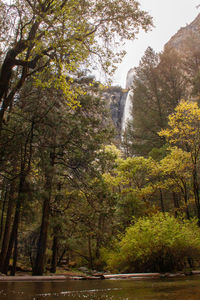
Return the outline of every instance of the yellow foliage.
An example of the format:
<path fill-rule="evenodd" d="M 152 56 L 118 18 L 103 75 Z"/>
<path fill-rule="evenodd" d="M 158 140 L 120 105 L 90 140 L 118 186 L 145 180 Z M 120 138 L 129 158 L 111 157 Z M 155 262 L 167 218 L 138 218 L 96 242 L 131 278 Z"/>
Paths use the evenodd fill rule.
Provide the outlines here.
<path fill-rule="evenodd" d="M 169 128 L 159 132 L 159 135 L 166 137 L 167 141 L 172 144 L 177 144 L 183 146 L 188 150 L 192 151 L 196 151 L 199 146 L 200 142 L 200 110 L 196 102 L 182 100 L 176 108 L 174 113 L 169 116 L 169 123 L 168 121 Z"/>
<path fill-rule="evenodd" d="M 120 150 L 113 144 L 109 145 L 106 145 L 104 148 L 105 153 L 109 153 L 116 157 L 117 158 L 121 157 L 122 154 Z"/>

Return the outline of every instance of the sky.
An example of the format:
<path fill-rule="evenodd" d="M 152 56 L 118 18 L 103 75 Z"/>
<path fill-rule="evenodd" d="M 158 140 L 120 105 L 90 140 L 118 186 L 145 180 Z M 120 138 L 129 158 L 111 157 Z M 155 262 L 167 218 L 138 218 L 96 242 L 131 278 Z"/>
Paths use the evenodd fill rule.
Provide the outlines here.
<path fill-rule="evenodd" d="M 156 52 L 162 51 L 164 46 L 175 33 L 182 27 L 184 27 L 192 22 L 200 12 L 200 8 L 196 8 L 200 4 L 200 0 L 138 0 L 143 10 L 148 11 L 153 18 L 154 26 L 155 26 L 149 33 L 140 32 L 136 40 L 132 41 L 128 41 L 125 46 L 127 53 L 122 62 L 119 66 L 117 70 L 113 79 L 113 85 L 118 85 L 125 89 L 126 76 L 130 68 L 138 66 L 139 62 L 148 46 L 152 47 Z"/>

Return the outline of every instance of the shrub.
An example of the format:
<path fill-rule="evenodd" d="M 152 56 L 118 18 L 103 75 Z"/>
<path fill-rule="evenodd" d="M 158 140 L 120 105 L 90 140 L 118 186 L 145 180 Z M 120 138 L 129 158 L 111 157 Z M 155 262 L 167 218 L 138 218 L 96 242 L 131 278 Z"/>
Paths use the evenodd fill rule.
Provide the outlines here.
<path fill-rule="evenodd" d="M 191 221 L 181 219 L 177 219 L 166 213 L 159 213 L 149 217 L 144 217 L 139 219 L 135 224 L 128 227 L 123 237 L 117 242 L 115 242 L 114 250 L 104 250 L 104 257 L 107 263 L 108 268 L 113 271 L 128 272 L 166 272 L 178 270 L 182 270 L 185 266 L 188 259 L 196 259 L 200 257 L 200 230 L 195 219 Z"/>

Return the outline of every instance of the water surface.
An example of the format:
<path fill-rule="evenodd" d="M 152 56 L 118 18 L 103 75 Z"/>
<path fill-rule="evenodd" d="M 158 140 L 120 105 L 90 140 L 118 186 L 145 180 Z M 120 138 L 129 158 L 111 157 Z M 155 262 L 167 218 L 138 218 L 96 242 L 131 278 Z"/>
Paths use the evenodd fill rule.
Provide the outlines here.
<path fill-rule="evenodd" d="M 181 300 L 200 300 L 200 277 L 197 276 L 193 277 L 186 277 L 178 279 L 170 279 L 148 280 L 137 281 L 133 280 L 119 280 L 71 281 L 69 280 L 61 282 L 0 282 L 0 300 L 39 300 L 43 299 L 48 300 L 82 299 L 99 300 L 103 299 L 122 300 L 163 300 L 167 299 L 174 300 L 178 299 Z"/>

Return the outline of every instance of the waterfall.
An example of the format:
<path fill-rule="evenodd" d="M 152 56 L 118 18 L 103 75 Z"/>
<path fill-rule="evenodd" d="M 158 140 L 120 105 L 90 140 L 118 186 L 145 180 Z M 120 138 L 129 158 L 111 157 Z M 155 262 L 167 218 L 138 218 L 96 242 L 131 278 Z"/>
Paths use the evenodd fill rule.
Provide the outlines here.
<path fill-rule="evenodd" d="M 133 92 L 132 90 L 128 90 L 130 91 L 128 92 L 126 100 L 123 114 L 122 123 L 122 132 L 121 130 L 122 134 L 123 134 L 126 128 L 127 124 L 128 121 L 132 119 L 131 110 L 132 112 L 132 104 Z"/>

